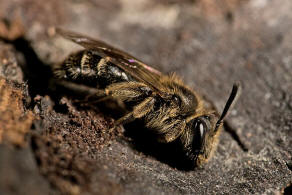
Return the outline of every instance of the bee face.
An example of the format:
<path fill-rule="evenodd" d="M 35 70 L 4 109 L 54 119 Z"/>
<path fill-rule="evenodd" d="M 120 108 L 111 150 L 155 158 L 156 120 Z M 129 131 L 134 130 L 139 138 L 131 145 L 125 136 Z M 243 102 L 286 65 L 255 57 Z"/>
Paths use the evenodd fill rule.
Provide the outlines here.
<path fill-rule="evenodd" d="M 217 138 L 220 133 L 221 125 L 218 127 L 216 123 L 220 117 L 215 113 L 211 114 L 205 115 L 195 118 L 188 123 L 188 127 L 185 132 L 182 136 L 182 141 L 187 158 L 192 161 L 197 166 L 204 164 L 212 155 L 216 147 L 217 143 Z"/>
<path fill-rule="evenodd" d="M 199 117 L 195 117 L 188 122 L 188 127 L 182 135 L 181 138 L 186 155 L 191 161 L 193 161 L 196 166 L 200 166 L 209 160 L 214 152 L 218 143 L 218 137 L 222 128 L 223 120 L 227 114 L 232 105 L 234 105 L 235 100 L 238 96 L 240 88 L 239 84 L 235 84 L 232 89 L 232 91 L 228 99 L 221 115 L 219 115 L 215 112 L 206 112 L 207 114 L 203 114 Z"/>

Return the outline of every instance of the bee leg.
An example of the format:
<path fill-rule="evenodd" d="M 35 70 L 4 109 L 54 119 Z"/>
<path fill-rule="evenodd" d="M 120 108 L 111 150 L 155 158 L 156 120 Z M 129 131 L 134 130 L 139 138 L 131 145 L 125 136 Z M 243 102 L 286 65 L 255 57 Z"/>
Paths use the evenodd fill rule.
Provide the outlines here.
<path fill-rule="evenodd" d="M 152 97 L 148 97 L 142 102 L 134 107 L 133 111 L 127 114 L 116 121 L 115 120 L 114 127 L 110 129 L 110 131 L 114 130 L 117 126 L 131 122 L 136 119 L 140 118 L 144 116 L 150 112 L 152 111 L 154 104 L 155 99 Z"/>
<path fill-rule="evenodd" d="M 111 132 L 115 130 L 115 128 L 123 124 L 125 124 L 134 120 L 135 120 L 134 115 L 133 117 L 133 112 L 131 112 L 129 113 L 115 121 L 114 124 L 114 126 L 108 130 L 110 131 L 108 132 Z"/>
<path fill-rule="evenodd" d="M 147 98 L 142 102 L 134 107 L 133 112 L 134 119 L 135 118 L 140 118 L 144 116 L 153 110 L 155 99 L 153 97 L 149 97 Z"/>
<path fill-rule="evenodd" d="M 167 143 L 171 142 L 175 140 L 183 133 L 185 128 L 186 128 L 186 123 L 184 119 L 179 116 L 171 118 L 162 116 L 161 113 L 159 115 L 151 116 L 151 113 L 150 115 L 151 119 L 147 124 L 146 122 L 146 127 L 152 129 L 156 129 L 157 136 L 157 140 L 162 143 Z"/>
<path fill-rule="evenodd" d="M 65 88 L 69 89 L 75 93 L 81 95 L 85 95 L 83 96 L 89 97 L 87 99 L 90 97 L 94 97 L 101 98 L 106 96 L 105 90 L 89 87 L 81 84 L 77 84 L 72 82 L 61 80 L 62 81 L 57 81 L 57 83 L 56 84 Z"/>
<path fill-rule="evenodd" d="M 126 102 L 124 101 L 131 102 L 129 101 L 135 102 L 140 99 L 146 99 L 143 97 L 150 95 L 150 88 L 145 85 L 144 83 L 136 82 L 130 81 L 132 82 L 125 82 L 115 83 L 108 86 L 105 90 L 107 95 L 111 96 L 116 99 L 120 99 L 121 101 Z"/>
<path fill-rule="evenodd" d="M 106 101 L 110 99 L 111 99 L 113 98 L 109 96 L 105 96 L 103 97 L 102 97 L 96 100 L 90 101 L 92 103 L 98 103 Z M 89 96 L 85 98 L 87 99 L 87 100 L 91 97 Z"/>
<path fill-rule="evenodd" d="M 186 123 L 184 121 L 180 120 L 176 120 L 174 121 L 173 121 L 169 124 L 164 125 L 160 133 L 157 138 L 159 142 L 166 143 L 167 143 L 171 142 L 175 140 L 182 134 L 184 129 L 185 129 Z"/>

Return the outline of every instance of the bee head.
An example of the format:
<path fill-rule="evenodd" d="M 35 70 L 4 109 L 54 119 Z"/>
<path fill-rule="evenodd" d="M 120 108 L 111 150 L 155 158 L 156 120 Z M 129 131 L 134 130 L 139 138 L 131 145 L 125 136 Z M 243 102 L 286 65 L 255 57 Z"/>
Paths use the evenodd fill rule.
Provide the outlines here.
<path fill-rule="evenodd" d="M 200 116 L 193 119 L 187 124 L 188 128 L 181 138 L 188 158 L 193 161 L 196 166 L 200 166 L 209 160 L 217 146 L 218 142 L 218 137 L 223 124 L 223 120 L 227 114 L 230 109 L 232 105 L 234 105 L 235 101 L 238 96 L 238 92 L 240 87 L 239 84 L 234 84 L 232 91 L 226 104 L 221 115 L 219 115 L 216 113 L 211 113 Z"/>

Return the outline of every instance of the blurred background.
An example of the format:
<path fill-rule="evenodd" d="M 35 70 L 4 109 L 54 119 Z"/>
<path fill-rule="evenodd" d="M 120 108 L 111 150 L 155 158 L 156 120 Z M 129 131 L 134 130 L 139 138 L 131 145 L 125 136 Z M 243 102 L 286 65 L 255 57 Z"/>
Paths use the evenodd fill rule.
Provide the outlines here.
<path fill-rule="evenodd" d="M 288 0 L 109 0 L 68 0 L 64 1 L 52 0 L 0 0 L 0 127 L 0 187 L 0 194 L 78 194 L 82 193 L 95 194 L 176 194 L 228 193 L 240 194 L 245 193 L 268 194 L 291 193 L 292 169 L 292 1 Z M 99 136 L 101 131 L 112 124 L 113 120 L 98 111 L 91 112 L 76 110 L 71 104 L 71 100 L 58 98 L 48 90 L 51 66 L 62 61 L 68 54 L 81 48 L 56 35 L 55 26 L 70 30 L 103 40 L 135 56 L 144 62 L 166 73 L 176 72 L 188 85 L 195 89 L 214 104 L 218 111 L 221 112 L 234 82 L 241 81 L 243 88 L 242 95 L 226 121 L 226 131 L 222 132 L 218 149 L 214 157 L 204 168 L 193 171 L 185 171 L 176 166 L 180 159 L 163 157 L 144 146 L 138 147 L 130 141 L 121 137 L 122 131 L 116 134 Z M 102 126 L 93 126 L 98 123 Z"/>

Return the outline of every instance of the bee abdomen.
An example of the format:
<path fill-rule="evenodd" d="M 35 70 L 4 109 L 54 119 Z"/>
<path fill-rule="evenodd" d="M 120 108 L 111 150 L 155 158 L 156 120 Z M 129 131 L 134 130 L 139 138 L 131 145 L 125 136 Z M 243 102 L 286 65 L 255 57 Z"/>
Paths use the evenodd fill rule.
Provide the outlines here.
<path fill-rule="evenodd" d="M 115 65 L 116 64 L 111 63 L 108 57 L 104 58 L 100 56 L 95 54 L 89 50 L 83 50 L 72 54 L 66 59 L 56 69 L 55 67 L 54 73 L 57 78 L 64 79 L 75 82 L 79 83 L 79 82 L 88 84 L 97 85 L 105 87 L 111 84 L 126 81 L 133 81 L 132 77 L 124 72 L 124 71 Z"/>
<path fill-rule="evenodd" d="M 59 67 L 55 68 L 54 72 L 57 77 L 74 81 L 82 80 L 95 79 L 97 78 L 97 70 L 95 64 L 96 64 L 100 61 L 101 57 L 94 55 L 89 51 L 85 50 L 71 54 L 68 58 L 67 57 Z"/>
<path fill-rule="evenodd" d="M 114 64 L 110 62 L 110 58 L 108 57 L 104 57 L 106 58 L 102 58 L 97 65 L 98 75 L 101 79 L 101 84 L 102 82 L 105 86 L 108 85 L 115 83 L 125 82 L 125 81 L 129 82 L 131 81 L 135 81 L 131 76 Z"/>

